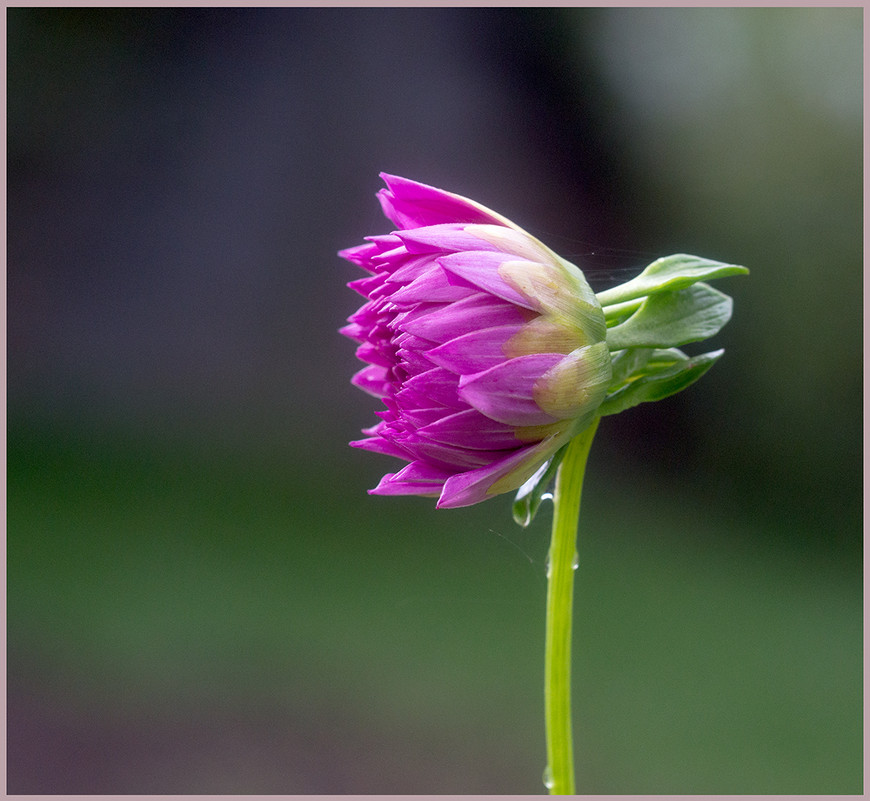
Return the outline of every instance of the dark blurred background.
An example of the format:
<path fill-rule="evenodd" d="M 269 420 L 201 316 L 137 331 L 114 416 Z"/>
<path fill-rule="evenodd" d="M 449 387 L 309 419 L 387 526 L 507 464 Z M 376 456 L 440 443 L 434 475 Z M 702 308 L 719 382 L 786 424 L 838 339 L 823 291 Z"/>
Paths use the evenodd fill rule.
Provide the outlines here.
<path fill-rule="evenodd" d="M 8 792 L 122 794 L 543 793 L 543 621 L 549 508 L 525 531 L 511 521 L 509 496 L 463 510 L 435 511 L 429 499 L 371 497 L 365 493 L 395 462 L 347 448 L 378 406 L 347 382 L 359 364 L 338 329 L 361 300 L 343 285 L 358 275 L 335 252 L 389 228 L 374 198 L 382 169 L 467 195 L 509 216 L 586 270 L 597 289 L 628 278 L 658 256 L 685 252 L 747 265 L 752 275 L 716 283 L 735 298 L 734 320 L 708 345 L 727 354 L 701 382 L 681 395 L 604 420 L 596 440 L 584 495 L 575 630 L 575 735 L 581 792 L 634 794 L 857 793 L 862 792 L 862 12 L 861 8 L 205 9 L 7 10 L 8 256 Z"/>

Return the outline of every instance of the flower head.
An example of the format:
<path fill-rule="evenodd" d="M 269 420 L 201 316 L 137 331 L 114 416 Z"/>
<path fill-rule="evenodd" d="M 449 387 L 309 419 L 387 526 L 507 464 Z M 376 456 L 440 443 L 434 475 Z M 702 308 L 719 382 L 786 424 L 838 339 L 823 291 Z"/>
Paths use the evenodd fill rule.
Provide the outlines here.
<path fill-rule="evenodd" d="M 369 364 L 354 376 L 353 384 L 384 401 L 378 424 L 364 431 L 368 438 L 350 444 L 409 462 L 397 473 L 385 475 L 372 494 L 439 496 L 438 507 L 462 507 L 520 487 L 566 442 L 590 424 L 605 397 L 612 373 L 603 310 L 580 270 L 506 218 L 467 198 L 395 176 L 382 175 L 387 187 L 378 194 L 383 210 L 398 229 L 339 254 L 370 274 L 348 285 L 367 299 L 341 332 L 358 343 L 357 356 Z"/>

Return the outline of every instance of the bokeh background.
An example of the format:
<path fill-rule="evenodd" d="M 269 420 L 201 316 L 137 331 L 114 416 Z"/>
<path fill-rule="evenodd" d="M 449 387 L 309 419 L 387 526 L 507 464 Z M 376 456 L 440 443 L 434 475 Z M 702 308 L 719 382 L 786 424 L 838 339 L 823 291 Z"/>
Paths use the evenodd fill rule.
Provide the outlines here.
<path fill-rule="evenodd" d="M 431 500 L 366 495 L 394 461 L 347 448 L 378 406 L 347 383 L 358 362 L 337 330 L 361 300 L 343 285 L 358 275 L 334 253 L 388 227 L 374 198 L 382 169 L 469 195 L 509 216 L 587 270 L 596 289 L 627 279 L 656 257 L 681 251 L 748 265 L 752 274 L 717 285 L 735 298 L 734 319 L 711 344 L 727 354 L 699 384 L 679 396 L 604 420 L 594 446 L 584 498 L 575 623 L 575 732 L 580 790 L 589 793 L 860 793 L 862 789 L 862 14 L 861 8 L 31 9 L 7 8 L 8 259 L 8 792 L 13 793 L 541 793 L 545 753 L 541 688 L 548 509 L 525 531 L 511 521 L 509 496 L 464 510 L 435 512 Z"/>

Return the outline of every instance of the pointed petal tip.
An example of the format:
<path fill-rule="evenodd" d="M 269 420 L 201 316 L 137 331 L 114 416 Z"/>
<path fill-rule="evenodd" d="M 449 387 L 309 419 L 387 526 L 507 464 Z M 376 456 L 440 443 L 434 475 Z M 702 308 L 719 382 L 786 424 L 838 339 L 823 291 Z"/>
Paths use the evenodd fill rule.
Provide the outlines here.
<path fill-rule="evenodd" d="M 381 480 L 377 486 L 371 489 L 367 490 L 367 494 L 372 495 L 397 496 L 398 495 L 410 495 L 426 497 L 437 497 L 441 488 L 432 489 L 432 487 L 424 483 L 417 483 L 413 481 L 406 481 L 402 480 L 400 472 L 395 474 L 386 474 Z"/>

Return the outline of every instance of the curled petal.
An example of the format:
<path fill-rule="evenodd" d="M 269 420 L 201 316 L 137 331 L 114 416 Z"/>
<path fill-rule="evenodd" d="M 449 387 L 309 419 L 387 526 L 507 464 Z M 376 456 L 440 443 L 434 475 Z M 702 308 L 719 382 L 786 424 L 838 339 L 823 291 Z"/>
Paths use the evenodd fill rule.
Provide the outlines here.
<path fill-rule="evenodd" d="M 378 244 L 371 242 L 365 244 L 339 251 L 338 255 L 367 271 L 372 273 L 376 271 L 371 262 L 372 257 L 379 252 Z"/>
<path fill-rule="evenodd" d="M 494 420 L 513 426 L 536 426 L 555 422 L 559 418 L 544 411 L 534 399 L 534 387 L 539 378 L 565 358 L 559 354 L 536 354 L 512 359 L 480 373 L 460 377 L 459 382 L 459 397 L 470 405 Z"/>
<path fill-rule="evenodd" d="M 440 469 L 421 461 L 413 461 L 397 473 L 385 475 L 377 486 L 368 492 L 369 494 L 390 495 L 405 495 L 409 494 L 420 495 L 437 495 L 450 475 L 450 471 Z"/>
<path fill-rule="evenodd" d="M 419 429 L 419 434 L 436 442 L 445 443 L 454 443 L 461 442 L 464 447 L 477 450 L 500 450 L 522 446 L 523 444 L 514 433 L 514 428 L 497 422 L 472 408 L 445 416 L 443 414 L 438 419 Z"/>
<path fill-rule="evenodd" d="M 380 274 L 376 274 L 349 282 L 347 286 L 357 292 L 365 298 L 370 299 L 377 296 L 380 290 L 382 290 L 386 284 L 386 280 L 384 276 Z"/>
<path fill-rule="evenodd" d="M 386 368 L 391 368 L 395 362 L 395 353 L 389 342 L 377 341 L 366 341 L 357 348 L 356 353 L 357 358 L 363 361 Z"/>
<path fill-rule="evenodd" d="M 417 313 L 411 313 L 397 323 L 402 329 L 440 344 L 454 338 L 482 328 L 506 325 L 518 325 L 534 317 L 534 313 L 485 293 L 481 292 L 450 304 L 429 305 L 424 308 L 419 306 Z"/>
<path fill-rule="evenodd" d="M 396 444 L 411 454 L 413 458 L 456 472 L 483 467 L 500 458 L 505 454 L 499 450 L 485 450 L 473 448 L 468 448 L 455 444 L 440 443 L 427 439 L 416 432 L 397 436 Z"/>
<path fill-rule="evenodd" d="M 391 343 L 400 353 L 419 354 L 431 348 L 433 343 L 429 340 L 406 333 L 401 333 L 391 339 Z"/>
<path fill-rule="evenodd" d="M 506 355 L 505 345 L 522 330 L 520 325 L 508 325 L 475 330 L 457 337 L 427 352 L 427 357 L 437 365 L 460 375 L 476 373 L 486 370 L 505 361 Z"/>
<path fill-rule="evenodd" d="M 356 323 L 349 323 L 349 324 L 339 329 L 339 333 L 361 344 L 366 338 L 368 329 Z"/>
<path fill-rule="evenodd" d="M 402 265 L 390 273 L 386 280 L 390 284 L 406 285 L 418 278 L 429 270 L 439 270 L 440 269 L 434 259 L 431 255 L 404 258 Z"/>
<path fill-rule="evenodd" d="M 552 438 L 516 451 L 485 467 L 456 474 L 447 479 L 436 506 L 440 508 L 454 508 L 471 505 L 487 499 L 493 495 L 511 491 L 521 486 L 561 445 L 560 439 Z"/>
<path fill-rule="evenodd" d="M 412 458 L 407 450 L 380 436 L 376 436 L 362 440 L 353 441 L 348 444 L 353 447 L 372 452 L 395 457 L 408 461 Z"/>
<path fill-rule="evenodd" d="M 461 222 L 474 223 L 491 223 L 500 224 L 505 221 L 499 215 L 468 199 L 430 186 L 381 172 L 381 177 L 387 185 L 387 189 L 381 190 L 378 195 L 385 215 L 399 227 L 405 229 L 417 228 L 436 224 Z"/>
<path fill-rule="evenodd" d="M 356 373 L 351 379 L 351 383 L 374 397 L 383 398 L 390 392 L 391 384 L 387 371 L 384 367 L 377 365 L 369 365 Z"/>
<path fill-rule="evenodd" d="M 459 409 L 467 408 L 468 404 L 460 399 L 458 392 L 457 376 L 444 368 L 434 368 L 426 372 L 418 374 L 406 381 L 396 395 L 397 400 L 408 403 L 412 402 L 424 406 L 439 405 Z"/>
<path fill-rule="evenodd" d="M 537 312 L 540 306 L 519 291 L 502 277 L 500 269 L 503 265 L 517 263 L 516 269 L 521 270 L 525 266 L 533 263 L 520 261 L 513 256 L 499 252 L 487 251 L 468 251 L 468 252 L 456 253 L 441 257 L 438 261 L 445 271 L 465 284 L 490 293 L 509 302 Z"/>
<path fill-rule="evenodd" d="M 466 251 L 495 250 L 502 250 L 498 245 L 474 234 L 473 230 L 484 230 L 488 228 L 502 229 L 502 226 L 469 226 L 463 223 L 446 223 L 401 231 L 396 233 L 410 253 L 433 254 L 443 254 Z"/>
<path fill-rule="evenodd" d="M 454 414 L 454 410 L 443 407 L 435 407 L 423 409 L 419 408 L 401 409 L 401 415 L 404 422 L 407 426 L 413 430 L 418 430 L 422 435 L 428 426 L 435 424 L 444 419 Z"/>
<path fill-rule="evenodd" d="M 398 306 L 407 307 L 417 303 L 426 302 L 448 302 L 457 301 L 474 294 L 474 289 L 467 286 L 459 286 L 450 283 L 446 274 L 440 269 L 433 269 L 424 272 L 409 284 L 398 289 L 390 295 L 390 300 Z"/>
<path fill-rule="evenodd" d="M 401 381 L 406 382 L 411 378 L 417 375 L 425 373 L 431 370 L 436 366 L 424 353 L 420 352 L 403 349 L 399 349 L 396 354 L 396 358 L 400 361 L 394 367 L 394 372 Z"/>

